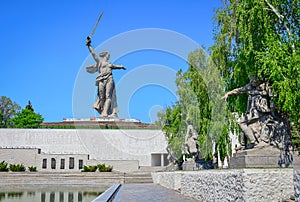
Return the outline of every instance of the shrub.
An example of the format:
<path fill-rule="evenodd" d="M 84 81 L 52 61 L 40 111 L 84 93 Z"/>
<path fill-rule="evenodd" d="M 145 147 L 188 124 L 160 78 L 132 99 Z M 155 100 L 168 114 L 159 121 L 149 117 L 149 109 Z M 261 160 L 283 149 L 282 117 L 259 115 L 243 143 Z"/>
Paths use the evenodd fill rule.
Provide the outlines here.
<path fill-rule="evenodd" d="M 106 166 L 103 172 L 112 172 L 113 167 L 111 166 Z"/>
<path fill-rule="evenodd" d="M 36 172 L 37 170 L 37 168 L 33 166 L 29 166 L 28 168 L 30 172 Z"/>
<path fill-rule="evenodd" d="M 4 161 L 3 160 L 0 164 L 0 172 L 7 172 L 9 170 L 7 166 L 9 164 Z"/>
<path fill-rule="evenodd" d="M 99 172 L 111 172 L 113 168 L 112 166 L 107 166 L 104 164 L 99 164 L 97 165 Z"/>
<path fill-rule="evenodd" d="M 96 166 L 83 166 L 83 168 L 82 172 L 94 172 L 98 169 L 99 172 L 111 172 L 113 168 L 112 166 L 107 166 L 104 164 L 99 164 Z"/>
<path fill-rule="evenodd" d="M 9 166 L 9 170 L 15 172 L 24 171 L 27 169 L 23 166 L 25 165 L 19 164 L 10 164 Z"/>
<path fill-rule="evenodd" d="M 105 168 L 105 164 L 98 164 L 97 166 L 99 171 L 102 172 L 103 172 L 103 171 Z"/>
<path fill-rule="evenodd" d="M 82 172 L 95 172 L 97 170 L 97 166 L 84 166 Z"/>

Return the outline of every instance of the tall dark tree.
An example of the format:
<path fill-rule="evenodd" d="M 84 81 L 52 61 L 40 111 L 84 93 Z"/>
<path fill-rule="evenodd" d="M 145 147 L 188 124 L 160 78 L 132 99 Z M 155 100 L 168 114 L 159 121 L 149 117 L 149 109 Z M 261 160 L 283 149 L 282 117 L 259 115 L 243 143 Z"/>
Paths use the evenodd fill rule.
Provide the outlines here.
<path fill-rule="evenodd" d="M 0 128 L 3 128 L 12 127 L 13 123 L 12 124 L 11 118 L 17 114 L 21 109 L 21 108 L 18 104 L 14 102 L 9 98 L 5 96 L 1 96 L 0 101 Z"/>
<path fill-rule="evenodd" d="M 20 112 L 19 112 L 11 119 L 13 123 L 14 127 L 21 128 L 39 128 L 44 119 L 41 114 L 37 113 L 35 113 L 31 104 L 30 101 L 29 101 L 27 106 Z"/>

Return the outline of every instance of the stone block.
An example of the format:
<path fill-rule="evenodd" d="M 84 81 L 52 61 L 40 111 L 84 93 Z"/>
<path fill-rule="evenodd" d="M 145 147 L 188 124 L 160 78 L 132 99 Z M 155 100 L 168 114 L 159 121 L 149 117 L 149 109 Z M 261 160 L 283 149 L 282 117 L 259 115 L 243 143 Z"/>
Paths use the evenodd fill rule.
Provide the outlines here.
<path fill-rule="evenodd" d="M 184 161 L 182 165 L 182 169 L 186 171 L 190 171 L 197 170 L 196 163 L 195 161 Z"/>
<path fill-rule="evenodd" d="M 241 151 L 234 154 L 230 159 L 230 168 L 266 168 L 287 167 L 291 167 L 298 162 L 300 162 L 296 155 L 291 152 L 287 153 L 275 148 L 271 147 L 267 147 L 265 148 L 258 148 L 247 150 Z"/>

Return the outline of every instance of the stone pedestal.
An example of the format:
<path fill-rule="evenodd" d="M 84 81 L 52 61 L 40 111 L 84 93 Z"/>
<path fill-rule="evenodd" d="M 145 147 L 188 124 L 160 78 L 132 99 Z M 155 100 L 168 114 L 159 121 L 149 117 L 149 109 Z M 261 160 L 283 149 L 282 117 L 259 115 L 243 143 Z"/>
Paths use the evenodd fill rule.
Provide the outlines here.
<path fill-rule="evenodd" d="M 239 151 L 235 154 L 233 156 L 230 160 L 230 168 L 266 168 L 287 167 L 292 167 L 293 163 L 294 160 L 298 161 L 298 157 L 294 159 L 294 155 L 290 152 L 285 152 L 273 147 L 266 147 L 262 148 L 256 148 L 248 150 Z"/>
<path fill-rule="evenodd" d="M 188 161 L 184 161 L 182 165 L 182 169 L 186 171 L 190 171 L 197 170 L 197 166 L 195 161 L 193 160 L 186 160 Z"/>

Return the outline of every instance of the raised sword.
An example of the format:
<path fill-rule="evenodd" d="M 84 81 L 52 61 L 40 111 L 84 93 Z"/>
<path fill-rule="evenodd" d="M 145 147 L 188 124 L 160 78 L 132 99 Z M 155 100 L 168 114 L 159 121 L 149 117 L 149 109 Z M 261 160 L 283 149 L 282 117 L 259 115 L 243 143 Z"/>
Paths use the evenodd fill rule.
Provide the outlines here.
<path fill-rule="evenodd" d="M 95 31 L 97 26 L 100 21 L 103 14 L 103 11 L 102 11 L 99 16 L 90 34 L 87 38 L 89 41 L 91 39 Z"/>

